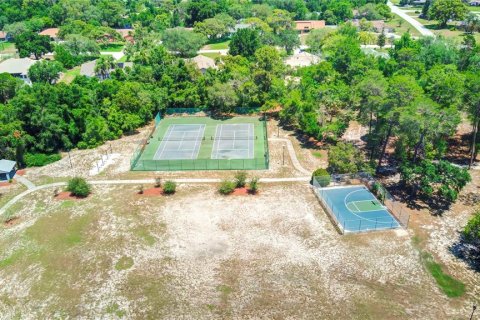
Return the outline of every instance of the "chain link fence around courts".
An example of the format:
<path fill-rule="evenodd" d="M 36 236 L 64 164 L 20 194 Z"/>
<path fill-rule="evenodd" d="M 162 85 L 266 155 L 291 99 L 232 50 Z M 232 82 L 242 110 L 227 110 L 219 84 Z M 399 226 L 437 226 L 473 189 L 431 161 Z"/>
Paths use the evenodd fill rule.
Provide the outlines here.
<path fill-rule="evenodd" d="M 369 174 L 364 172 L 360 172 L 355 174 L 336 174 L 329 176 L 323 176 L 315 177 L 312 179 L 314 191 L 323 204 L 334 221 L 341 229 L 345 230 L 346 223 L 350 226 L 353 224 L 361 224 L 361 220 L 355 221 L 342 219 L 342 213 L 336 210 L 335 206 L 331 205 L 331 202 L 327 195 L 323 189 L 338 186 L 348 186 L 363 185 L 367 187 L 370 192 L 380 198 L 379 199 L 398 222 L 402 226 L 406 229 L 408 226 L 410 216 L 408 212 L 405 211 L 400 203 L 388 192 L 384 186 Z M 382 220 L 375 224 L 374 230 L 385 229 Z M 377 191 L 379 187 L 381 191 Z"/>
<path fill-rule="evenodd" d="M 263 147 L 264 153 L 260 156 L 257 155 L 254 159 L 189 159 L 167 160 L 142 159 L 142 153 L 144 152 L 149 140 L 153 135 L 162 120 L 160 113 L 155 116 L 155 125 L 149 133 L 146 139 L 142 140 L 136 148 L 130 162 L 130 167 L 132 171 L 175 171 L 198 170 L 265 170 L 269 168 L 269 156 L 268 135 L 265 115 L 261 123 L 263 134 L 254 139 L 255 147 Z M 189 111 L 184 113 L 192 112 L 194 111 L 199 112 L 203 110 L 197 108 L 179 108 L 175 109 L 167 109 L 167 114 L 178 114 L 185 110 Z"/>
<path fill-rule="evenodd" d="M 211 113 L 208 109 L 204 108 L 167 108 L 165 111 L 166 116 L 167 115 L 182 114 L 194 115 L 198 113 L 200 113 L 211 114 Z M 235 107 L 233 111 L 234 114 L 244 115 L 258 113 L 260 112 L 260 108 L 239 107 Z"/>

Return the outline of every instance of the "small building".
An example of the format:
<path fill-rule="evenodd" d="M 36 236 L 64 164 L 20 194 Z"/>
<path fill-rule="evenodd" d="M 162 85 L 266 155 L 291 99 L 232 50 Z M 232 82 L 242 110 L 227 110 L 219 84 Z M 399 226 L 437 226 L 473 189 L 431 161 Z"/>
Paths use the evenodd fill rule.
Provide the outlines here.
<path fill-rule="evenodd" d="M 28 71 L 32 65 L 38 62 L 38 60 L 34 60 L 29 58 L 22 58 L 18 59 L 16 58 L 12 58 L 4 61 L 0 63 L 0 73 L 7 73 L 17 78 L 20 78 L 28 84 L 32 84 L 28 76 Z"/>
<path fill-rule="evenodd" d="M 317 56 L 307 52 L 301 52 L 291 56 L 286 59 L 285 60 L 285 64 L 293 68 L 305 67 L 313 65 L 318 63 L 322 60 Z"/>
<path fill-rule="evenodd" d="M 39 33 L 39 35 L 45 36 L 49 36 L 52 40 L 57 41 L 59 40 L 58 36 L 59 30 L 59 28 L 47 28 Z"/>
<path fill-rule="evenodd" d="M 200 55 L 195 56 L 194 58 L 187 60 L 195 64 L 200 71 L 201 71 L 203 75 L 209 68 L 213 69 L 217 69 L 218 68 L 216 64 L 215 65 L 215 60 L 206 56 Z"/>
<path fill-rule="evenodd" d="M 16 170 L 16 162 L 11 160 L 1 159 L 0 162 L 0 181 L 5 180 L 7 181 L 11 179 L 15 176 Z"/>
<path fill-rule="evenodd" d="M 299 32 L 301 34 L 310 32 L 312 30 L 325 28 L 325 21 L 323 20 L 305 20 L 301 21 L 295 21 L 295 30 Z"/>
<path fill-rule="evenodd" d="M 0 30 L 0 41 L 7 41 L 8 39 L 7 40 L 7 36 L 6 32 Z"/>
<path fill-rule="evenodd" d="M 472 1 L 470 1 L 469 4 L 471 6 L 480 6 L 480 1 L 476 0 Z"/>

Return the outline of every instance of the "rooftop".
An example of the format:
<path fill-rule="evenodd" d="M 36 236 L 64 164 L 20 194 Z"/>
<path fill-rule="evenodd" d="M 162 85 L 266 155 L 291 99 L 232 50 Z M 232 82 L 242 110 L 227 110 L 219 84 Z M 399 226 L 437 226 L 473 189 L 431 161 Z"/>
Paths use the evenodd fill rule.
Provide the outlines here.
<path fill-rule="evenodd" d="M 11 172 L 14 168 L 16 164 L 16 162 L 14 161 L 3 159 L 1 159 L 0 162 L 0 173 L 7 173 Z"/>
<path fill-rule="evenodd" d="M 303 20 L 301 21 L 295 21 L 295 29 L 298 31 L 307 30 L 320 29 L 325 27 L 325 21 L 323 20 Z"/>
<path fill-rule="evenodd" d="M 294 56 L 289 57 L 285 60 L 285 64 L 290 66 L 294 68 L 300 67 L 304 67 L 312 65 L 319 63 L 321 59 L 317 56 L 307 52 L 301 52 L 297 54 L 292 55 Z"/>
<path fill-rule="evenodd" d="M 59 32 L 59 28 L 49 28 L 40 32 L 39 35 L 48 36 L 52 38 L 56 38 L 57 37 Z"/>
<path fill-rule="evenodd" d="M 29 58 L 23 58 L 19 59 L 15 58 L 11 58 L 4 61 L 0 63 L 0 73 L 18 74 L 26 76 L 28 73 L 29 68 L 34 64 L 38 62 L 38 60 L 33 60 Z"/>
<path fill-rule="evenodd" d="M 216 69 L 217 67 L 214 59 L 201 55 L 197 55 L 197 56 L 189 60 L 194 63 L 195 63 L 200 70 L 205 69 L 212 68 Z"/>

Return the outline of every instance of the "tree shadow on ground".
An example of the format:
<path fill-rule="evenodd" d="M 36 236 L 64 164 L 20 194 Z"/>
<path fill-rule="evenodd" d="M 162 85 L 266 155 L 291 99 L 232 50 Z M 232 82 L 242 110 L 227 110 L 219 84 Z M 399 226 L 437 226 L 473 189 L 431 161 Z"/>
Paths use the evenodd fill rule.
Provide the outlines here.
<path fill-rule="evenodd" d="M 456 257 L 462 260 L 473 270 L 480 273 L 480 243 L 472 243 L 467 241 L 459 231 L 458 233 L 458 240 L 449 247 L 449 251 Z"/>

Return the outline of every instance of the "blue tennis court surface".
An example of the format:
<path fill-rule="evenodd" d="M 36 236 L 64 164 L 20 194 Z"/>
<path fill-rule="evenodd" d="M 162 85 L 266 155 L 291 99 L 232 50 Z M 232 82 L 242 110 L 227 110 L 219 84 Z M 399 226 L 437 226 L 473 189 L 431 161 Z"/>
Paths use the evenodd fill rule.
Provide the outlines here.
<path fill-rule="evenodd" d="M 364 185 L 359 186 L 338 187 L 324 188 L 315 188 L 315 192 L 320 196 L 322 200 L 336 220 L 340 228 L 345 232 L 357 232 L 373 230 L 380 230 L 391 229 L 400 227 L 399 223 L 390 213 L 387 209 Z"/>

